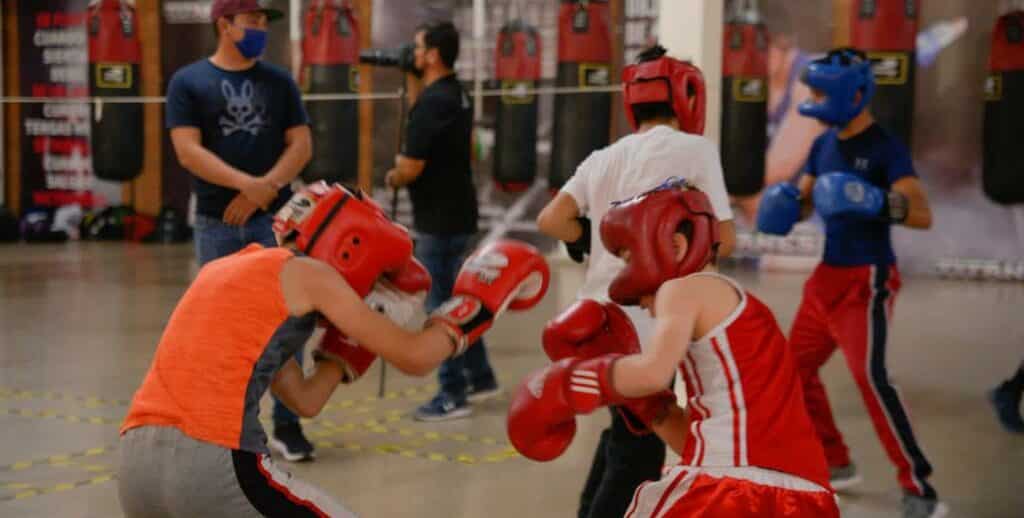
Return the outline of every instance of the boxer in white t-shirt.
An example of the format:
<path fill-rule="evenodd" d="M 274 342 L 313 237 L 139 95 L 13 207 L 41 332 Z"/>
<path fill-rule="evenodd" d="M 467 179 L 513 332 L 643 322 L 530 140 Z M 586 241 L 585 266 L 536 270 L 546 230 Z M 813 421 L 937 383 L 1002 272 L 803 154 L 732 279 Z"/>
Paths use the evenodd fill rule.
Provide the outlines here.
<path fill-rule="evenodd" d="M 678 177 L 707 194 L 720 225 L 718 257 L 729 256 L 735 244 L 735 229 L 717 146 L 704 136 L 705 88 L 702 73 L 694 65 L 665 56 L 665 48 L 655 46 L 642 53 L 637 64 L 627 66 L 623 73 L 625 112 L 635 132 L 592 154 L 580 164 L 574 175 L 537 217 L 540 232 L 565 242 L 571 258 L 582 263 L 589 254 L 584 283 L 577 298 L 608 301 L 608 286 L 624 265 L 622 260 L 605 250 L 599 241 L 592 245 L 591 238 L 604 215 L 614 202 L 648 190 L 673 177 Z M 612 411 L 612 425 L 603 432 L 580 502 L 578 518 L 620 517 L 625 513 L 637 486 L 645 480 L 659 480 L 665 457 L 665 445 L 653 434 L 637 434 L 643 427 L 624 412 Z M 651 316 L 635 307 L 623 307 L 637 330 L 642 347 L 648 341 L 653 324 Z"/>

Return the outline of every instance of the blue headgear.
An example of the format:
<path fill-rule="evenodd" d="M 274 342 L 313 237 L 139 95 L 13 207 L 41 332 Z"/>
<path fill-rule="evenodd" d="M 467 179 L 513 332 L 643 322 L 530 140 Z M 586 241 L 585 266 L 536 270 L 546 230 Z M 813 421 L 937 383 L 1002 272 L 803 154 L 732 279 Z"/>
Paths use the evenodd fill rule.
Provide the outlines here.
<path fill-rule="evenodd" d="M 848 47 L 831 51 L 826 57 L 810 62 L 800 79 L 811 88 L 822 92 L 826 98 L 820 103 L 808 98 L 797 107 L 800 114 L 818 119 L 828 124 L 841 127 L 846 125 L 864 109 L 872 98 L 875 88 L 875 83 L 871 63 L 863 52 Z M 861 92 L 861 100 L 855 104 L 856 92 Z"/>

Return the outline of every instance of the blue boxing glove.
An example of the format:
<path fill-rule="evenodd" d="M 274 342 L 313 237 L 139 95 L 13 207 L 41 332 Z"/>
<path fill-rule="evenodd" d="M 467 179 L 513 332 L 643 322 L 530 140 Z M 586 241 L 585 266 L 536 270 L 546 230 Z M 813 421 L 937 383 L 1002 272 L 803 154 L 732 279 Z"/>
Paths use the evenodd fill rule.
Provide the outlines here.
<path fill-rule="evenodd" d="M 842 172 L 831 172 L 818 177 L 813 190 L 814 207 L 825 220 L 842 216 L 850 216 L 867 220 L 880 220 L 896 223 L 904 222 L 907 214 L 907 199 L 899 193 L 884 190 L 853 174 Z"/>
<path fill-rule="evenodd" d="M 793 185 L 789 183 L 780 183 L 768 187 L 763 194 L 759 207 L 757 217 L 757 230 L 764 233 L 784 236 L 788 234 L 796 222 L 800 220 L 801 212 L 801 203 L 799 199 L 799 190 Z"/>

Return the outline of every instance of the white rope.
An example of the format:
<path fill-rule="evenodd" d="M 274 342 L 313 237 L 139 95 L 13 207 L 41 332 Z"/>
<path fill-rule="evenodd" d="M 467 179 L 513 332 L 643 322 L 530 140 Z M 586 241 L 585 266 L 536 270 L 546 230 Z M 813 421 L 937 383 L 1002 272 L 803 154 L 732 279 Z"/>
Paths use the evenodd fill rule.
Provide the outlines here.
<path fill-rule="evenodd" d="M 10 96 L 0 98 L 0 104 L 56 104 L 93 103 L 126 104 L 157 104 L 166 102 L 166 98 L 162 96 L 148 96 L 118 97 L 105 96 L 89 97 L 42 97 Z M 480 97 L 494 97 L 508 95 L 524 96 L 529 95 L 563 95 L 597 93 L 610 93 L 621 92 L 622 88 L 621 84 L 593 87 L 552 87 L 530 88 L 495 89 L 484 90 L 480 92 Z M 310 102 L 353 100 L 394 100 L 400 98 L 400 93 L 396 92 L 376 92 L 364 94 L 336 94 L 332 93 L 306 94 L 302 95 L 302 100 Z M 475 97 L 474 93 L 469 96 Z"/>
<path fill-rule="evenodd" d="M 525 193 L 521 194 L 515 202 L 507 209 L 503 215 L 490 221 L 490 229 L 487 235 L 482 239 L 480 243 L 488 243 L 504 237 L 511 230 L 520 230 L 537 231 L 536 225 L 531 218 L 521 219 L 526 216 L 526 212 L 537 198 L 547 192 L 548 182 L 543 179 L 537 179 Z"/>

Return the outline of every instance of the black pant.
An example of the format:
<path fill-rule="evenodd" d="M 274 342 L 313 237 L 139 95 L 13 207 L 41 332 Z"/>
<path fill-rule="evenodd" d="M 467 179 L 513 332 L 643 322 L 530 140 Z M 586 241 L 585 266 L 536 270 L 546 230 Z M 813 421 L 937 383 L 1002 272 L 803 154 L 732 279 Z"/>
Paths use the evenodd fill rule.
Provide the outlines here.
<path fill-rule="evenodd" d="M 653 433 L 642 436 L 633 435 L 628 429 L 623 418 L 616 409 L 611 408 L 612 421 L 610 426 L 603 431 L 580 501 L 578 518 L 622 518 L 626 512 L 636 489 L 643 482 L 660 478 L 666 455 L 664 443 Z"/>

